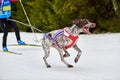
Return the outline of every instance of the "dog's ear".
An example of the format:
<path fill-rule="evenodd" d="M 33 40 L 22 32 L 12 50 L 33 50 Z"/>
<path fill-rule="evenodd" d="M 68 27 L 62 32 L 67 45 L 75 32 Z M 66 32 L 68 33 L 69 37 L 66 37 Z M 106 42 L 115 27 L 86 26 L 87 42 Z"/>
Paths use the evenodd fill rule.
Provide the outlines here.
<path fill-rule="evenodd" d="M 73 25 L 74 23 L 77 27 L 81 28 L 81 20 L 83 19 L 74 19 L 73 21 Z"/>
<path fill-rule="evenodd" d="M 88 19 L 79 19 L 80 22 L 78 27 L 81 28 L 85 25 L 89 23 Z"/>
<path fill-rule="evenodd" d="M 85 24 L 89 23 L 89 20 L 87 19 L 85 19 L 83 20 Z"/>

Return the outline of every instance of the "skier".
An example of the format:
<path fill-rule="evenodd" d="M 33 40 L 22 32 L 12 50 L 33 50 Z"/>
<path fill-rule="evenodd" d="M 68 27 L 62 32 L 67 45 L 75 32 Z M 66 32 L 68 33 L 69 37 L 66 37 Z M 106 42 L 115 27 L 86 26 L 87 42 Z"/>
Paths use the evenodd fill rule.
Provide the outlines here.
<path fill-rule="evenodd" d="M 8 51 L 7 44 L 8 29 L 9 26 L 10 28 L 10 26 L 14 29 L 17 41 L 18 44 L 23 45 L 26 43 L 22 41 L 20 37 L 20 33 L 19 29 L 16 24 L 15 22 L 8 20 L 6 19 L 12 19 L 11 14 L 11 2 L 15 2 L 18 0 L 0 0 L 0 26 L 4 33 L 3 36 L 2 43 L 2 47 L 3 51 Z"/>

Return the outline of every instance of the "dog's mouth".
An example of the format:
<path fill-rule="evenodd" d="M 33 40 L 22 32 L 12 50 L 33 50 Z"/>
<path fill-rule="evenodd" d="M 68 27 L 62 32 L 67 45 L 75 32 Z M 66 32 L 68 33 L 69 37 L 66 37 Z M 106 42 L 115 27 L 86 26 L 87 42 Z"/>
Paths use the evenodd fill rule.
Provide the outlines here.
<path fill-rule="evenodd" d="M 91 32 L 90 32 L 88 27 L 83 27 L 83 32 L 87 34 L 91 34 Z"/>
<path fill-rule="evenodd" d="M 95 23 L 91 23 L 86 25 L 83 27 L 83 32 L 87 34 L 91 34 L 91 31 L 90 33 L 89 28 L 94 28 L 96 25 Z M 89 27 L 89 26 L 90 26 L 91 27 Z"/>

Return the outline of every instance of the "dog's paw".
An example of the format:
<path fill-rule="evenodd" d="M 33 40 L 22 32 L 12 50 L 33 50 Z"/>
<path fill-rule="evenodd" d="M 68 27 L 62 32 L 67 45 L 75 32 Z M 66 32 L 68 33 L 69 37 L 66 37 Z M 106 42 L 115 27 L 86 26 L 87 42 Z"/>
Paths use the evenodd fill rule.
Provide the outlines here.
<path fill-rule="evenodd" d="M 63 57 L 69 57 L 71 55 L 69 54 L 64 54 Z"/>
<path fill-rule="evenodd" d="M 52 66 L 50 65 L 45 66 L 48 68 L 49 68 Z"/>
<path fill-rule="evenodd" d="M 77 63 L 80 57 L 80 55 L 77 55 L 77 56 L 74 60 L 75 63 Z"/>
<path fill-rule="evenodd" d="M 68 65 L 68 68 L 73 68 L 73 65 Z"/>
<path fill-rule="evenodd" d="M 78 62 L 78 58 L 75 58 L 74 61 L 76 64 Z"/>

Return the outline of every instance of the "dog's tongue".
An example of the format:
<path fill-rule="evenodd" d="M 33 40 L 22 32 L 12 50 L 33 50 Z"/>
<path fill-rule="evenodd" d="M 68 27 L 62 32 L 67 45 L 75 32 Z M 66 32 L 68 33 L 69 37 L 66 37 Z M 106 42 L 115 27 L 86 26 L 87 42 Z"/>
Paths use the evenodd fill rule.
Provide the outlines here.
<path fill-rule="evenodd" d="M 89 30 L 89 28 L 83 28 L 83 31 L 87 34 L 91 34 Z"/>

